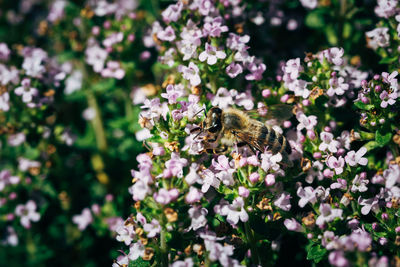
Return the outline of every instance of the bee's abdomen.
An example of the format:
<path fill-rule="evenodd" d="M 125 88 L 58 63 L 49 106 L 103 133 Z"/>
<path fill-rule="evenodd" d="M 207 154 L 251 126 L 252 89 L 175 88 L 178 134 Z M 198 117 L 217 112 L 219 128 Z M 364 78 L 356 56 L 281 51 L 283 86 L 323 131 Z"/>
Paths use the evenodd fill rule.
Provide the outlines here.
<path fill-rule="evenodd" d="M 283 135 L 275 131 L 272 127 L 268 126 L 263 126 L 260 132 L 260 134 L 258 138 L 259 143 L 263 143 L 268 146 L 268 150 L 275 154 L 276 153 L 281 152 L 279 153 L 285 152 L 288 154 L 292 153 L 291 152 L 291 148 L 286 139 Z"/>

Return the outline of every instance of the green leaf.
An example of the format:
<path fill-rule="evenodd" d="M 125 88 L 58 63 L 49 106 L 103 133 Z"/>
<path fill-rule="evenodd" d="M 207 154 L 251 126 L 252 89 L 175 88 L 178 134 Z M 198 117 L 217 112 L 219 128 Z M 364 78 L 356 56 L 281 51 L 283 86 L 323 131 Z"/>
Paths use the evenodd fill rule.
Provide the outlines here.
<path fill-rule="evenodd" d="M 327 254 L 327 250 L 319 245 L 311 243 L 306 247 L 307 254 L 307 258 L 308 260 L 312 260 L 316 263 L 320 262 L 325 256 Z"/>
<path fill-rule="evenodd" d="M 388 132 L 387 133 L 383 133 L 378 130 L 377 130 L 375 135 L 375 139 L 378 145 L 381 147 L 385 146 L 388 142 L 389 143 L 392 137 L 392 133 Z"/>
<path fill-rule="evenodd" d="M 393 56 L 395 57 L 388 57 L 382 58 L 379 62 L 379 64 L 390 64 L 396 61 L 397 59 L 398 61 L 398 56 Z"/>
<path fill-rule="evenodd" d="M 369 151 L 374 149 L 380 146 L 379 145 L 376 141 L 371 141 L 369 142 L 364 145 L 367 149 Z"/>
<path fill-rule="evenodd" d="M 354 103 L 354 104 L 357 108 L 365 110 L 370 110 L 374 108 L 374 105 L 370 104 L 364 104 L 363 102 L 359 101 L 357 102 Z"/>
<path fill-rule="evenodd" d="M 132 262 L 133 261 L 130 261 L 129 266 L 130 267 L 146 267 L 150 266 L 150 262 L 148 261 L 144 261 L 140 256 L 138 259 Z"/>
<path fill-rule="evenodd" d="M 308 27 L 316 29 L 323 28 L 325 25 L 325 23 L 323 15 L 321 12 L 309 12 L 305 19 L 305 23 Z"/>
<path fill-rule="evenodd" d="M 361 140 L 373 140 L 375 137 L 375 133 L 368 132 L 362 131 L 360 131 L 360 134 Z"/>

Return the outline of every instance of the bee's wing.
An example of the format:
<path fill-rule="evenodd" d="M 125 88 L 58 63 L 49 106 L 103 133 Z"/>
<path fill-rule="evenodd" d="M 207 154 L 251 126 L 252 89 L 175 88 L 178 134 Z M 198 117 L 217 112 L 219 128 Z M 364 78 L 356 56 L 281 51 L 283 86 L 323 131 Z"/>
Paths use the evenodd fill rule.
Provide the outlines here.
<path fill-rule="evenodd" d="M 247 110 L 247 114 L 251 117 L 260 121 L 276 120 L 275 121 L 279 124 L 289 119 L 293 116 L 293 106 L 285 104 L 275 104 L 277 105 L 273 105 L 260 108 L 248 111 Z M 267 114 L 262 114 L 265 113 Z"/>
<path fill-rule="evenodd" d="M 234 135 L 241 141 L 247 144 L 251 149 L 260 151 L 262 153 L 264 152 L 266 144 L 262 141 L 257 138 L 258 137 L 253 134 L 245 131 L 237 130 L 239 131 L 235 131 Z"/>

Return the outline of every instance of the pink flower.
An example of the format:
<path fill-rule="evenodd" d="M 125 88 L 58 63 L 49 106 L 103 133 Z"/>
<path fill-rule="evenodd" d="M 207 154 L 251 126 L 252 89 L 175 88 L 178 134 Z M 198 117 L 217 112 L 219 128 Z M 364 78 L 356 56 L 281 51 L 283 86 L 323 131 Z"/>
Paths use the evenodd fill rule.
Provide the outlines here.
<path fill-rule="evenodd" d="M 347 163 L 351 166 L 355 166 L 358 164 L 362 165 L 363 166 L 367 165 L 368 161 L 367 158 L 363 157 L 366 154 L 367 150 L 365 147 L 361 147 L 357 152 L 353 151 L 349 151 L 345 157 L 346 163 Z"/>
<path fill-rule="evenodd" d="M 379 199 L 376 195 L 375 197 L 367 199 L 362 199 L 361 196 L 358 200 L 359 203 L 362 207 L 361 212 L 364 216 L 365 215 L 369 214 L 371 210 L 375 213 L 377 213 L 379 210 Z"/>
<path fill-rule="evenodd" d="M 31 226 L 31 221 L 35 222 L 39 221 L 40 217 L 41 217 L 39 213 L 36 211 L 37 207 L 35 202 L 33 200 L 29 200 L 25 205 L 20 204 L 19 206 L 18 204 L 15 210 L 15 214 L 20 217 L 20 221 L 22 225 L 26 228 L 30 228 Z"/>
<path fill-rule="evenodd" d="M 340 250 L 338 250 L 331 252 L 329 255 L 329 263 L 336 267 L 345 267 L 349 266 L 349 262 L 348 261 L 344 256 L 344 252 Z"/>
<path fill-rule="evenodd" d="M 181 14 L 183 6 L 182 2 L 177 2 L 176 4 L 172 4 L 170 5 L 161 13 L 163 21 L 166 23 L 170 23 L 171 21 L 176 22 L 181 16 Z"/>
<path fill-rule="evenodd" d="M 193 206 L 195 207 L 191 207 L 188 211 L 189 216 L 191 219 L 191 225 L 190 225 L 188 230 L 192 230 L 195 231 L 202 227 L 203 227 L 207 224 L 207 220 L 206 216 L 208 213 L 207 209 L 203 208 L 200 206 Z"/>
<path fill-rule="evenodd" d="M 325 204 L 321 204 L 319 209 L 320 213 L 321 213 L 319 217 L 317 218 L 316 223 L 318 226 L 322 226 L 326 223 L 333 221 L 336 218 L 342 218 L 343 210 L 339 209 L 332 209 L 330 205 L 323 203 Z"/>
<path fill-rule="evenodd" d="M 89 208 L 84 208 L 86 209 L 83 209 L 81 214 L 80 215 L 76 215 L 72 217 L 72 221 L 76 224 L 78 225 L 78 229 L 82 231 L 83 230 L 91 223 L 92 223 L 93 219 L 91 212 Z"/>
<path fill-rule="evenodd" d="M 387 104 L 392 105 L 396 103 L 396 100 L 398 96 L 397 92 L 391 92 L 389 95 L 388 93 L 385 89 L 379 96 L 382 101 L 380 105 L 383 108 L 385 108 L 389 105 Z"/>
<path fill-rule="evenodd" d="M 333 134 L 328 132 L 321 132 L 320 136 L 322 141 L 322 142 L 319 147 L 319 150 L 324 151 L 327 149 L 331 152 L 334 153 L 336 153 L 338 149 L 339 145 L 339 142 L 333 139 Z"/>
<path fill-rule="evenodd" d="M 187 203 L 192 204 L 196 202 L 201 201 L 199 200 L 203 197 L 203 193 L 200 190 L 195 187 L 191 186 L 189 190 L 189 191 L 185 197 L 186 204 Z"/>
<path fill-rule="evenodd" d="M 246 198 L 248 197 L 250 192 L 247 188 L 243 186 L 239 186 L 238 191 L 239 196 L 244 197 L 242 198 Z"/>
<path fill-rule="evenodd" d="M 119 33 L 114 33 L 110 34 L 107 38 L 103 40 L 102 44 L 107 48 L 111 47 L 115 44 L 122 42 L 124 36 L 122 32 L 117 32 Z"/>
<path fill-rule="evenodd" d="M 18 176 L 12 176 L 10 171 L 6 170 L 2 170 L 1 172 L 0 170 L 0 193 L 5 187 L 6 186 L 11 184 L 15 184 L 19 183 L 20 179 Z"/>
<path fill-rule="evenodd" d="M 161 227 L 159 223 L 156 219 L 152 219 L 151 223 L 147 223 L 143 225 L 143 229 L 146 233 L 147 231 L 147 236 L 148 238 L 152 238 L 156 236 L 161 231 Z"/>
<path fill-rule="evenodd" d="M 138 259 L 139 257 L 143 257 L 145 254 L 145 246 L 141 243 L 140 239 L 139 241 L 130 246 L 129 252 L 128 256 L 129 260 L 134 261 Z M 124 264 L 129 265 L 129 261 L 126 263 Z"/>
<path fill-rule="evenodd" d="M 231 224 L 236 225 L 239 221 L 239 220 L 243 222 L 247 222 L 249 217 L 247 213 L 244 208 L 244 202 L 242 197 L 237 197 L 237 198 L 233 200 L 232 204 L 226 205 L 223 206 L 220 211 L 222 216 L 227 216 L 227 222 Z"/>
<path fill-rule="evenodd" d="M 232 62 L 226 69 L 226 72 L 230 78 L 234 78 L 243 72 L 243 68 L 242 68 L 241 64 Z"/>
<path fill-rule="evenodd" d="M 16 95 L 22 96 L 22 100 L 24 103 L 28 103 L 32 101 L 33 97 L 38 95 L 39 91 L 35 88 L 31 87 L 31 80 L 27 78 L 26 78 L 22 80 L 21 85 L 21 86 L 16 88 L 14 92 L 15 92 Z"/>
<path fill-rule="evenodd" d="M 314 128 L 317 124 L 317 117 L 313 115 L 307 116 L 304 113 L 298 112 L 296 116 L 297 120 L 300 122 L 297 126 L 297 130 L 300 131 L 305 128 L 305 129 L 309 130 L 313 130 Z"/>
<path fill-rule="evenodd" d="M 207 64 L 210 65 L 214 65 L 217 61 L 217 59 L 224 59 L 226 56 L 225 52 L 217 50 L 218 49 L 208 43 L 206 43 L 205 46 L 205 51 L 201 52 L 199 56 L 199 60 L 202 62 L 203 62 L 207 60 Z"/>
<path fill-rule="evenodd" d="M 323 51 L 323 55 L 324 55 L 328 62 L 335 64 L 337 66 L 341 66 L 343 63 L 343 58 L 342 58 L 344 54 L 344 50 L 345 49 L 341 48 L 334 47 Z"/>
<path fill-rule="evenodd" d="M 171 104 L 176 104 L 177 102 L 177 98 L 184 96 L 185 93 L 184 88 L 182 84 L 179 84 L 175 85 L 169 84 L 166 88 L 166 93 L 162 93 L 161 96 L 166 99 L 168 99 L 168 103 Z"/>
<path fill-rule="evenodd" d="M 312 187 L 309 186 L 304 188 L 300 187 L 298 188 L 297 193 L 297 194 L 300 198 L 298 205 L 302 208 L 309 202 L 314 205 L 317 201 L 314 190 Z"/>
<path fill-rule="evenodd" d="M 203 27 L 203 35 L 204 37 L 208 36 L 213 37 L 220 37 L 221 35 L 221 33 L 226 32 L 228 31 L 228 27 L 222 24 L 223 21 L 221 17 L 216 17 L 211 19 L 211 18 L 207 21 L 206 22 Z"/>
<path fill-rule="evenodd" d="M 183 78 L 190 81 L 190 83 L 192 86 L 196 86 L 200 84 L 201 82 L 201 80 L 199 74 L 199 68 L 192 62 L 190 62 L 188 66 L 188 67 L 181 65 L 178 67 L 178 71 L 182 73 Z"/>
<path fill-rule="evenodd" d="M 338 175 L 342 173 L 343 171 L 344 164 L 344 160 L 343 157 L 339 156 L 341 157 L 337 158 L 333 156 L 329 156 L 327 162 L 327 166 L 330 168 L 335 169 L 335 173 Z"/>
<path fill-rule="evenodd" d="M 281 209 L 285 211 L 289 211 L 291 207 L 290 201 L 291 197 L 289 193 L 285 192 L 282 192 L 276 199 L 274 202 L 274 205 Z"/>
<path fill-rule="evenodd" d="M 245 78 L 245 79 L 250 81 L 253 80 L 259 81 L 260 80 L 263 78 L 262 75 L 266 69 L 266 65 L 262 63 L 258 64 L 257 64 L 253 62 L 249 64 L 247 68 L 251 73 L 246 75 Z"/>
<path fill-rule="evenodd" d="M 297 220 L 293 218 L 291 219 L 285 219 L 284 222 L 285 227 L 290 231 L 302 232 L 303 230 L 301 224 L 296 221 Z"/>
<path fill-rule="evenodd" d="M 94 71 L 96 72 L 100 72 L 103 70 L 105 61 L 108 55 L 107 51 L 101 48 L 97 45 L 93 45 L 95 46 L 88 47 L 85 52 L 86 58 L 86 63 L 92 66 Z"/>
<path fill-rule="evenodd" d="M 174 152 L 171 155 L 171 159 L 166 162 L 165 164 L 165 168 L 163 172 L 163 177 L 165 178 L 169 178 L 175 176 L 179 178 L 183 178 L 183 167 L 187 166 L 188 160 L 183 158 L 180 158 L 178 153 Z"/>
<path fill-rule="evenodd" d="M 157 34 L 158 39 L 165 41 L 172 42 L 176 37 L 174 29 L 170 26 L 168 26 L 165 30 L 159 31 Z"/>
<path fill-rule="evenodd" d="M 118 235 L 117 234 L 116 240 L 120 242 L 124 242 L 125 244 L 125 245 L 129 246 L 135 237 L 136 235 L 133 225 L 129 224 L 127 225 L 123 225 L 119 227 L 118 228 L 116 231 Z"/>
<path fill-rule="evenodd" d="M 120 63 L 116 61 L 111 61 L 107 62 L 107 68 L 106 68 L 101 71 L 101 75 L 104 77 L 108 77 L 115 78 L 119 80 L 121 80 L 125 75 L 125 71 L 120 67 Z"/>

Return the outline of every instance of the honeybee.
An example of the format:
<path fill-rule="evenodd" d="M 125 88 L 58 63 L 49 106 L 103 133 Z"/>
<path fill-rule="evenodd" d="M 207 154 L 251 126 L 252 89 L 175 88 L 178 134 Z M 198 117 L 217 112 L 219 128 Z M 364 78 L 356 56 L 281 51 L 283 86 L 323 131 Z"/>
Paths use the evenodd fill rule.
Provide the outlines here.
<path fill-rule="evenodd" d="M 212 152 L 223 152 L 230 146 L 236 145 L 243 146 L 247 145 L 254 153 L 259 150 L 262 154 L 266 150 L 275 154 L 279 152 L 282 156 L 282 164 L 292 167 L 293 163 L 289 160 L 288 156 L 291 152 L 291 148 L 285 136 L 274 130 L 271 126 L 260 121 L 252 118 L 245 112 L 238 109 L 232 108 L 223 109 L 216 107 L 212 107 L 206 114 L 206 116 L 200 127 L 193 130 L 199 130 L 199 134 L 206 133 L 205 139 L 206 143 L 221 143 L 220 150 L 212 150 Z M 275 105 L 268 108 L 267 118 L 271 118 L 279 120 L 284 120 L 289 118 L 293 115 L 291 111 L 292 107 L 288 105 Z"/>

